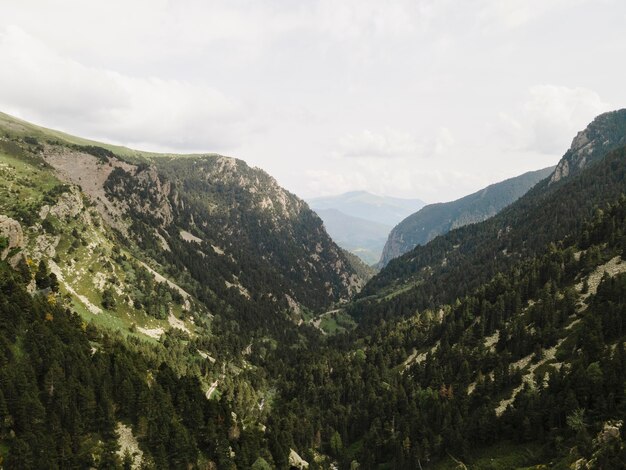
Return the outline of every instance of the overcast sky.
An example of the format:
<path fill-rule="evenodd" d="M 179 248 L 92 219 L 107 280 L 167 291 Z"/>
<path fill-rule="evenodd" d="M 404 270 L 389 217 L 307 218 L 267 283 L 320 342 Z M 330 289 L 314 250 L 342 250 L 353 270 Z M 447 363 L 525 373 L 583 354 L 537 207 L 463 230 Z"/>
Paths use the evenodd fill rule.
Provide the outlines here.
<path fill-rule="evenodd" d="M 505 178 L 555 164 L 568 147 L 575 133 L 601 112 L 626 106 L 626 3 L 622 0 L 378 0 L 168 1 L 0 0 L 0 110 L 31 121 L 82 136 L 147 150 L 216 152 L 240 158 L 273 174 L 282 185 L 304 198 L 361 189 L 384 195 L 421 198 L 429 202 L 451 200 Z"/>

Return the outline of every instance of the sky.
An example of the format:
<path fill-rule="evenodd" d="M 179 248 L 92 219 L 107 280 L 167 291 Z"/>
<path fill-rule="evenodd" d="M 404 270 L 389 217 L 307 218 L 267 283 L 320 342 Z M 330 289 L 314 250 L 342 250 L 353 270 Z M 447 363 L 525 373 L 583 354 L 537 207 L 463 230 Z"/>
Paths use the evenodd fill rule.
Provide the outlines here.
<path fill-rule="evenodd" d="M 101 3 L 78 0 L 0 0 L 0 110 L 39 124 L 81 136 L 146 150 L 169 152 L 214 152 L 239 158 L 268 172 L 289 190 L 304 198 L 361 190 L 389 196 L 419 198 L 428 202 L 450 201 L 508 177 L 556 164 L 576 134 L 601 112 L 626 107 L 626 3 L 621 0 L 285 0 L 250 1 L 242 0 L 109 0 Z"/>

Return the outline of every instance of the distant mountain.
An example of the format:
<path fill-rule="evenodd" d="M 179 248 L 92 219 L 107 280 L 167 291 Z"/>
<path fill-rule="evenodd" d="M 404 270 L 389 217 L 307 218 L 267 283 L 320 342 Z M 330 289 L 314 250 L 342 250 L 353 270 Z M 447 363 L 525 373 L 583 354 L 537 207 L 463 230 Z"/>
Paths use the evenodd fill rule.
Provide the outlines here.
<path fill-rule="evenodd" d="M 554 171 L 555 167 L 544 168 L 544 169 L 525 173 L 517 177 L 511 178 L 489 186 L 479 191 L 454 201 L 427 205 L 405 219 L 392 230 L 385 245 L 378 267 L 385 267 L 390 260 L 409 251 L 418 245 L 424 245 L 437 236 L 459 227 L 469 224 L 483 221 L 492 216 L 519 198 L 540 181 L 546 178 Z"/>
<path fill-rule="evenodd" d="M 317 209 L 317 213 L 323 221 L 326 229 L 328 233 L 337 244 L 346 250 L 360 257 L 363 261 L 369 265 L 376 263 L 380 257 L 388 235 L 392 226 L 357 217 L 350 216 L 339 210 L 335 209 Z"/>
<path fill-rule="evenodd" d="M 322 219 L 329 234 L 338 245 L 358 256 L 367 264 L 372 265 L 379 260 L 389 233 L 392 227 L 407 216 L 424 206 L 424 202 L 418 199 L 407 199 L 379 196 L 363 191 L 354 191 L 335 196 L 315 198 L 308 201 L 310 206 Z"/>
<path fill-rule="evenodd" d="M 374 195 L 365 191 L 354 191 L 334 196 L 322 197 L 312 199 L 308 201 L 311 208 L 316 211 L 326 209 L 335 209 L 353 217 L 357 217 L 393 227 L 396 224 L 425 205 L 425 202 L 419 199 L 406 199 Z"/>

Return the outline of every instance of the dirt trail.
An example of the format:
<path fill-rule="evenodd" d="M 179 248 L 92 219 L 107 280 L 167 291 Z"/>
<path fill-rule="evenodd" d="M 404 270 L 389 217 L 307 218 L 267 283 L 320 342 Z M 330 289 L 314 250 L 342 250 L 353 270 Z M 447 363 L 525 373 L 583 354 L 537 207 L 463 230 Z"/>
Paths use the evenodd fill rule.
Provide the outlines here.
<path fill-rule="evenodd" d="M 210 399 L 212 395 L 217 388 L 219 384 L 219 378 L 212 383 L 210 387 L 206 393 L 206 398 L 209 399 Z"/>

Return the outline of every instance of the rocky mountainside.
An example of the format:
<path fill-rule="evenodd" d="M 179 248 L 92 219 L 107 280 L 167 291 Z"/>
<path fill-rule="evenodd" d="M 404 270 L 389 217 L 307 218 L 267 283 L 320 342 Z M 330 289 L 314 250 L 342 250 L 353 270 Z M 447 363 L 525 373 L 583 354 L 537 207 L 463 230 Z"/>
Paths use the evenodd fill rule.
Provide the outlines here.
<path fill-rule="evenodd" d="M 378 266 L 380 268 L 386 266 L 390 260 L 399 256 L 411 250 L 418 245 L 424 245 L 437 236 L 464 225 L 480 222 L 496 214 L 505 207 L 518 199 L 537 183 L 547 177 L 554 171 L 554 166 L 544 169 L 525 173 L 519 176 L 496 183 L 474 193 L 454 201 L 427 205 L 405 219 L 392 229 L 385 244 Z"/>
<path fill-rule="evenodd" d="M 349 299 L 364 284 L 355 269 L 371 276 L 330 239 L 319 218 L 307 204 L 279 186 L 271 176 L 236 159 L 215 155 L 165 155 L 148 153 L 81 139 L 0 114 L 0 285 L 20 298 L 21 311 L 4 308 L 15 301 L 0 293 L 0 357 L 5 358 L 13 342 L 28 335 L 27 318 L 34 318 L 44 331 L 53 318 L 65 327 L 46 333 L 56 346 L 56 335 L 69 335 L 80 344 L 72 349 L 85 357 L 70 359 L 71 350 L 56 349 L 55 361 L 71 361 L 72 367 L 54 376 L 72 389 L 53 386 L 74 401 L 76 393 L 98 394 L 105 419 L 80 406 L 82 432 L 70 427 L 68 415 L 48 409 L 49 418 L 62 423 L 61 431 L 85 442 L 79 451 L 58 450 L 70 459 L 59 466 L 94 467 L 111 458 L 110 468 L 118 468 L 125 450 L 143 448 L 144 462 L 150 468 L 182 468 L 199 459 L 207 466 L 250 468 L 254 460 L 265 461 L 257 452 L 228 452 L 228 446 L 259 445 L 275 392 L 274 363 L 264 364 L 277 348 L 292 347 L 320 334 L 310 323 L 314 315 Z M 42 419 L 12 414 L 10 425 L 6 428 L 5 395 L 13 414 L 20 393 L 0 386 L 0 463 L 6 458 L 8 428 L 21 439 L 9 457 L 10 468 L 44 468 L 43 461 L 17 451 L 42 448 L 44 430 L 27 427 Z M 3 383 L 42 360 L 31 349 L 4 369 Z M 163 402 L 157 407 L 164 421 L 150 421 L 168 436 L 164 437 L 146 423 L 148 411 L 137 403 L 134 393 L 141 394 L 142 403 Z M 108 376 L 100 360 L 122 361 L 114 377 Z M 278 460 L 301 462 L 296 450 L 276 452 Z M 5 318 L 14 317 L 17 331 L 6 334 Z M 33 378 L 28 384 L 28 396 L 37 395 L 37 378 Z M 210 421 L 210 438 L 197 422 L 189 418 Z M 54 444 L 45 444 L 51 461 L 57 461 Z M 39 373 L 50 376 L 49 367 L 58 368 L 57 362 L 47 363 Z M 73 373 L 80 371 L 91 376 L 81 378 L 79 387 Z M 162 453 L 163 446 L 180 451 Z M 221 405 L 212 398 L 227 397 Z M 107 390 L 100 393 L 94 380 Z"/>
<path fill-rule="evenodd" d="M 242 161 L 217 155 L 176 156 L 151 154 L 87 141 L 45 129 L 2 115 L 0 121 L 0 131 L 4 136 L 0 142 L 7 179 L 13 178 L 10 191 L 26 190 L 27 178 L 34 189 L 43 184 L 55 193 L 45 206 L 35 193 L 27 200 L 13 200 L 7 193 L 2 205 L 3 215 L 14 218 L 26 234 L 39 225 L 57 225 L 50 253 L 63 244 L 67 223 L 52 209 L 60 204 L 73 206 L 71 217 L 86 211 L 103 222 L 102 235 L 113 245 L 124 246 L 138 261 L 181 287 L 211 312 L 227 312 L 241 320 L 259 324 L 269 312 L 285 311 L 296 321 L 300 321 L 304 311 L 322 309 L 336 302 L 344 301 L 359 290 L 363 283 L 342 251 L 325 232 L 322 222 L 303 201 L 279 186 L 274 179 L 261 170 L 249 167 Z M 71 267 L 59 265 L 59 275 L 68 275 Z M 85 220 L 83 224 L 90 225 L 94 220 Z"/>
<path fill-rule="evenodd" d="M 551 177 L 550 182 L 555 183 L 566 177 L 574 175 L 583 169 L 603 158 L 609 150 L 626 144 L 626 108 L 600 115 L 584 130 L 578 133 L 567 152 L 560 161 Z"/>

